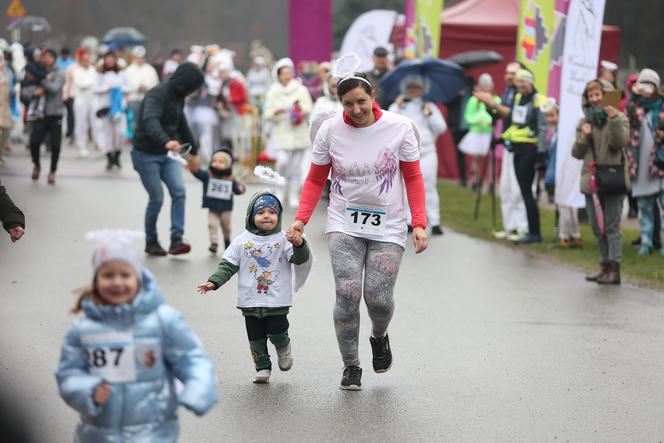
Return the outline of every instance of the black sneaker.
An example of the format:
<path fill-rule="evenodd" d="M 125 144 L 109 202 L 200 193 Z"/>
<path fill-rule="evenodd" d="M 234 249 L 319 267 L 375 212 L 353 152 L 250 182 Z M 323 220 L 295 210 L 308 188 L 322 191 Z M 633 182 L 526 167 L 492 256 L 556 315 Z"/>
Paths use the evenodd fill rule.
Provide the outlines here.
<path fill-rule="evenodd" d="M 432 235 L 434 235 L 438 236 L 443 235 L 443 231 L 441 227 L 438 225 L 432 227 Z"/>
<path fill-rule="evenodd" d="M 168 253 L 174 255 L 184 254 L 190 252 L 191 248 L 190 244 L 184 243 L 181 236 L 171 236 L 171 242 Z"/>
<path fill-rule="evenodd" d="M 231 243 L 232 242 L 228 239 L 224 239 L 225 250 L 226 249 L 228 249 Z"/>
<path fill-rule="evenodd" d="M 218 244 L 216 243 L 211 243 L 208 249 L 211 253 L 217 253 L 218 249 Z"/>
<path fill-rule="evenodd" d="M 541 236 L 532 234 L 528 233 L 530 234 L 528 234 L 522 238 L 513 242 L 515 244 L 520 245 L 529 244 L 542 243 L 542 239 Z"/>
<path fill-rule="evenodd" d="M 361 390 L 361 383 L 362 369 L 358 366 L 350 366 L 345 368 L 343 374 L 341 382 L 340 388 L 344 390 Z"/>
<path fill-rule="evenodd" d="M 159 241 L 155 241 L 153 242 L 147 242 L 146 244 L 145 251 L 148 255 L 155 256 L 166 256 L 167 254 L 166 250 L 164 250 L 162 246 L 157 242 Z"/>
<path fill-rule="evenodd" d="M 390 369 L 392 362 L 392 355 L 389 342 L 389 338 L 386 333 L 385 336 L 381 338 L 370 337 L 370 343 L 372 348 L 373 360 L 373 368 L 376 373 L 382 373 L 386 372 Z"/>

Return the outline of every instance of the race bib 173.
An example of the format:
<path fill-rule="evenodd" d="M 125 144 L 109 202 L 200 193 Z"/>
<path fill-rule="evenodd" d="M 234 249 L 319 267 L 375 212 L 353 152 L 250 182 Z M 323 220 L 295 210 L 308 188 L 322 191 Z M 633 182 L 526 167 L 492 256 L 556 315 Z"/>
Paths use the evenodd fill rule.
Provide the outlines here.
<path fill-rule="evenodd" d="M 383 208 L 371 207 L 367 207 L 360 205 L 348 204 L 345 209 L 345 225 L 348 230 L 352 232 L 361 233 L 382 234 L 384 233 L 387 220 L 387 214 Z"/>

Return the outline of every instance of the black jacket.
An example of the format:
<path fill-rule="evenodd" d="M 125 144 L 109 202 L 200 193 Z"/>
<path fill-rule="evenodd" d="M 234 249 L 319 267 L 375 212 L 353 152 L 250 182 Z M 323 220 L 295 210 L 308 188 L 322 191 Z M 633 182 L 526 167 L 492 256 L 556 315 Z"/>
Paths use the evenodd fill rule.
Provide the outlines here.
<path fill-rule="evenodd" d="M 137 126 L 133 140 L 133 148 L 147 153 L 165 155 L 167 151 L 164 146 L 169 140 L 177 140 L 183 143 L 192 143 L 192 154 L 196 154 L 197 148 L 183 112 L 185 97 L 199 88 L 204 80 L 204 74 L 198 66 L 188 61 L 180 65 L 169 79 L 148 91 L 140 107 L 137 118 Z"/>
<path fill-rule="evenodd" d="M 25 229 L 25 218 L 23 212 L 17 207 L 15 205 L 7 193 L 5 187 L 0 184 L 0 220 L 5 230 L 9 231 L 9 229 L 19 226 Z"/>

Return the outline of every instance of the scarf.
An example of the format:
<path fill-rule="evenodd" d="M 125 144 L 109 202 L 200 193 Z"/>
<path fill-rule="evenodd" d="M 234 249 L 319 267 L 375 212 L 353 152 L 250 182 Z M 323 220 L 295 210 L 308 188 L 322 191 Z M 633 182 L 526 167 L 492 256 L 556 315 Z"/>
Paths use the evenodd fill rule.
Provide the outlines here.
<path fill-rule="evenodd" d="M 374 115 L 376 121 L 378 121 L 382 116 L 382 111 L 379 105 L 374 101 L 372 104 L 372 111 Z M 355 124 L 347 114 L 344 110 L 343 115 L 343 119 L 345 123 L 353 127 L 357 127 Z"/>
<path fill-rule="evenodd" d="M 646 115 L 650 110 L 651 114 L 651 127 L 653 131 L 657 128 L 658 123 L 659 119 L 660 110 L 662 106 L 663 99 L 661 96 L 654 99 L 650 99 L 642 98 L 641 103 L 643 107 Z"/>
<path fill-rule="evenodd" d="M 584 109 L 584 113 L 587 120 L 589 122 L 595 127 L 602 128 L 607 122 L 608 115 L 604 111 L 602 106 L 589 106 Z"/>

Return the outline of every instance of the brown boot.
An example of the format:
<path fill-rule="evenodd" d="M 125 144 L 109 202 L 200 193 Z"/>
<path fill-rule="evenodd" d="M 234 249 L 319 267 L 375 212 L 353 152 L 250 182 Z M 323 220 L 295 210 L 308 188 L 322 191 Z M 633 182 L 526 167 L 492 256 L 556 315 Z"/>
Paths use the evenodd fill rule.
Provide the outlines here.
<path fill-rule="evenodd" d="M 616 285 L 621 283 L 620 270 L 620 263 L 613 261 L 608 262 L 607 272 L 601 276 L 597 279 L 597 283 L 602 284 L 614 284 Z"/>
<path fill-rule="evenodd" d="M 33 171 L 31 177 L 34 181 L 38 180 L 40 173 L 40 167 L 38 166 L 34 166 Z"/>
<path fill-rule="evenodd" d="M 605 262 L 600 262 L 600 269 L 599 273 L 591 275 L 587 275 L 585 278 L 586 281 L 593 282 L 597 282 L 599 278 L 607 272 L 607 263 Z"/>

